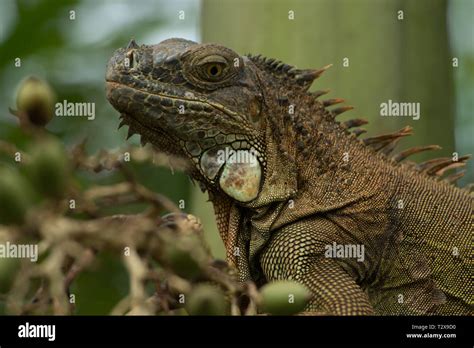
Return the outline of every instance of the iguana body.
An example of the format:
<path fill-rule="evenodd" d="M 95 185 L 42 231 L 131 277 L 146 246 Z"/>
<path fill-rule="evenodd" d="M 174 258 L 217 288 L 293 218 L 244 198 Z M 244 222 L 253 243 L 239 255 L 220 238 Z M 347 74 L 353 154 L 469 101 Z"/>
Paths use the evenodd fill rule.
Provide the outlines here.
<path fill-rule="evenodd" d="M 472 200 L 468 192 L 438 178 L 445 170 L 463 165 L 467 155 L 454 162 L 450 159 L 438 159 L 418 165 L 401 161 L 409 154 L 436 147 L 416 148 L 395 156 L 390 155 L 397 141 L 411 131 L 407 127 L 396 133 L 362 140 L 358 139 L 360 131 L 348 132 L 351 127 L 363 124 L 362 119 L 338 123 L 334 117 L 349 108 L 326 109 L 342 100 L 334 99 L 321 102 L 316 99 L 325 92 L 307 92 L 310 85 L 324 70 L 300 70 L 274 60 L 256 56 L 240 56 L 231 50 L 215 44 L 200 44 L 180 39 L 171 39 L 154 46 L 138 46 L 132 41 L 127 48 L 119 49 L 110 60 L 107 70 L 107 89 L 109 101 L 122 115 L 122 123 L 129 126 L 130 134 L 136 133 L 162 151 L 188 160 L 188 172 L 208 192 L 215 209 L 219 230 L 227 251 L 229 263 L 237 267 L 242 281 L 253 279 L 258 285 L 277 279 L 293 279 L 306 285 L 314 294 L 307 310 L 339 315 L 387 314 L 471 314 L 473 309 L 472 231 Z M 228 149 L 240 150 L 242 155 L 255 155 L 254 161 L 237 161 L 219 157 Z M 358 259 L 347 252 L 364 246 L 363 257 Z M 346 248 L 345 254 L 328 253 L 330 246 Z"/>

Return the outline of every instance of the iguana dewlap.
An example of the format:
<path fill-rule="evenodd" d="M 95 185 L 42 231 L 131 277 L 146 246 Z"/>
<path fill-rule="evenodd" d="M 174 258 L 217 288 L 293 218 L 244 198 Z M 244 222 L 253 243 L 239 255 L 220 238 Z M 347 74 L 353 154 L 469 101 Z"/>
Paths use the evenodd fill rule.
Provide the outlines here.
<path fill-rule="evenodd" d="M 393 149 L 400 138 L 410 134 L 409 126 L 395 133 L 359 140 L 362 129 L 356 128 L 366 122 L 360 119 L 338 122 L 334 118 L 351 107 L 327 108 L 343 101 L 339 99 L 318 100 L 326 91 L 308 92 L 311 83 L 325 70 L 301 70 L 275 60 L 257 56 L 241 56 L 226 47 L 214 44 L 201 44 L 181 39 L 169 39 L 157 45 L 138 45 L 132 40 L 128 46 L 115 51 L 107 67 L 107 95 L 110 102 L 121 114 L 123 124 L 129 125 L 129 134 L 139 133 L 143 143 L 150 142 L 159 150 L 187 160 L 187 172 L 207 191 L 214 206 L 219 230 L 227 251 L 228 262 L 237 267 L 242 281 L 253 279 L 258 285 L 278 279 L 293 279 L 306 285 L 313 294 L 308 310 L 340 315 L 381 314 L 472 314 L 474 302 L 472 248 L 472 199 L 466 189 L 460 189 L 451 184 L 463 174 L 457 173 L 441 180 L 446 170 L 463 166 L 468 157 L 436 159 L 419 164 L 403 161 L 410 154 L 438 147 L 434 146 L 417 147 L 392 156 Z"/>

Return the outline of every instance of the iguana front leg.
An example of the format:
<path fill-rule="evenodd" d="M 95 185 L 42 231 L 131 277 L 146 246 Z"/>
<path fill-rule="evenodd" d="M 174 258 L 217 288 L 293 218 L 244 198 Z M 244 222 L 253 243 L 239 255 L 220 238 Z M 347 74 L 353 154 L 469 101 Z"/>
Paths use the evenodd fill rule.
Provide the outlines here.
<path fill-rule="evenodd" d="M 339 239 L 343 235 L 336 225 L 325 219 L 317 219 L 302 223 L 289 225 L 275 232 L 269 243 L 260 255 L 260 264 L 267 281 L 287 279 L 292 279 L 306 285 L 311 292 L 313 296 L 306 310 L 313 312 L 321 312 L 331 315 L 367 315 L 375 314 L 366 293 L 336 260 L 325 257 L 325 246 Z"/>

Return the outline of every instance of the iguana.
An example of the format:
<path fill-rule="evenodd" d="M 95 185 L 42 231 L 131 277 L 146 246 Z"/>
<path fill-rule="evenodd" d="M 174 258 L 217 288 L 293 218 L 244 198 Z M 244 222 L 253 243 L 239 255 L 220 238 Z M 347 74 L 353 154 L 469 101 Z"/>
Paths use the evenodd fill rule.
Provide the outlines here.
<path fill-rule="evenodd" d="M 463 173 L 456 173 L 441 180 L 447 170 L 463 166 L 469 156 L 435 159 L 419 164 L 402 160 L 412 154 L 439 148 L 435 146 L 415 147 L 393 155 L 394 147 L 401 138 L 411 133 L 411 128 L 406 127 L 395 133 L 360 139 L 362 118 L 339 123 L 334 117 L 352 107 L 327 108 L 343 101 L 340 99 L 318 100 L 326 91 L 308 92 L 309 87 L 328 67 L 317 70 L 296 68 L 273 59 L 251 55 L 242 56 L 218 44 L 201 44 L 182 39 L 168 39 L 156 45 L 138 45 L 132 40 L 127 47 L 118 49 L 108 63 L 106 74 L 108 100 L 121 114 L 121 125 L 129 125 L 129 135 L 139 133 L 143 144 L 150 143 L 160 151 L 186 160 L 188 174 L 207 190 L 214 207 L 219 231 L 226 249 L 228 262 L 237 268 L 242 281 L 253 280 L 258 286 L 275 280 L 288 279 L 304 284 L 313 294 L 306 311 L 338 315 L 414 315 L 435 314 L 450 315 L 473 314 L 472 199 L 468 191 L 452 185 Z M 362 257 L 354 257 L 354 250 L 364 250 Z"/>

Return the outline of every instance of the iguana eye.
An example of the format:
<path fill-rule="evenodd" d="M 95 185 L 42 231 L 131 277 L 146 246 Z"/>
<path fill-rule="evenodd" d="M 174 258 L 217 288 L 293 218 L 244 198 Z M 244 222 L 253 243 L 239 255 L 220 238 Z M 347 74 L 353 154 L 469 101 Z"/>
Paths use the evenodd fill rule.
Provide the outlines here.
<path fill-rule="evenodd" d="M 217 63 L 210 63 L 205 66 L 205 67 L 207 75 L 211 78 L 217 78 L 221 76 L 224 69 L 222 65 Z"/>
<path fill-rule="evenodd" d="M 197 64 L 198 70 L 197 72 L 201 79 L 206 80 L 212 82 L 216 82 L 226 77 L 226 73 L 228 70 L 228 65 L 227 61 L 224 57 L 216 55 L 212 55 L 204 58 Z"/>
<path fill-rule="evenodd" d="M 181 63 L 183 67 L 183 77 L 190 83 L 203 89 L 212 90 L 227 86 L 232 84 L 242 71 L 243 65 L 239 56 L 233 51 L 220 47 L 210 44 L 206 45 L 199 45 L 196 49 L 187 51 L 181 58 Z"/>

